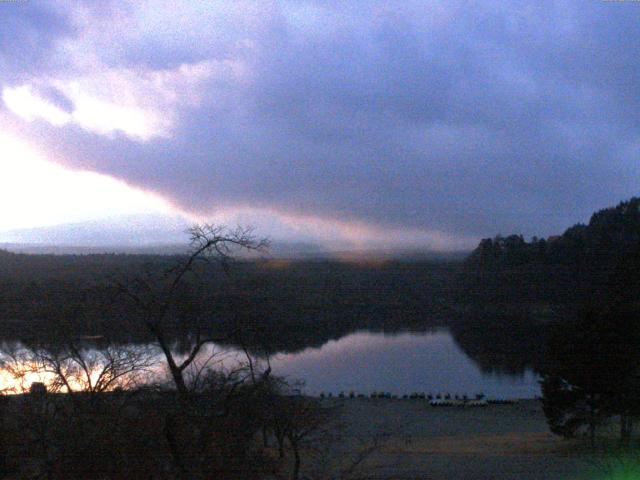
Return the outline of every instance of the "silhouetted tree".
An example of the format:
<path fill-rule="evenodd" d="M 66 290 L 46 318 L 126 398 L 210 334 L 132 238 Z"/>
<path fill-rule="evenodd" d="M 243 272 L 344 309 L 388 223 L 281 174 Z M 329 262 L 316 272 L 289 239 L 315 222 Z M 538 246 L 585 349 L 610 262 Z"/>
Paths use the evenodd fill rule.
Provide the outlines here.
<path fill-rule="evenodd" d="M 41 380 L 49 392 L 61 392 L 72 394 L 79 393 L 93 397 L 98 394 L 119 389 L 134 389 L 141 385 L 143 376 L 148 375 L 155 362 L 153 353 L 147 346 L 127 345 L 118 345 L 103 339 L 98 342 L 89 343 L 70 338 L 66 340 L 53 344 L 40 343 L 36 345 L 8 345 L 3 349 L 0 367 L 12 380 L 14 393 L 23 393 L 28 390 L 34 378 Z"/>
<path fill-rule="evenodd" d="M 566 321 L 556 327 L 548 346 L 545 364 L 545 375 L 542 382 L 543 406 L 552 431 L 570 437 L 583 425 L 587 426 L 592 446 L 595 441 L 596 427 L 601 420 L 612 415 L 621 415 L 621 439 L 626 442 L 630 436 L 631 418 L 636 412 L 640 394 L 638 376 L 640 361 L 640 326 L 633 311 L 618 305 L 607 308 L 590 308 L 572 321 Z"/>
<path fill-rule="evenodd" d="M 297 395 L 291 395 L 286 393 L 273 398 L 271 407 L 269 424 L 271 429 L 277 438 L 280 457 L 284 457 L 285 439 L 289 444 L 293 458 L 293 463 L 290 480 L 298 480 L 302 461 L 302 450 L 306 441 L 311 440 L 320 433 L 327 424 L 330 418 L 330 410 L 322 405 L 315 399 Z"/>
<path fill-rule="evenodd" d="M 550 430 L 555 434 L 568 438 L 574 437 L 579 429 L 588 423 L 589 419 L 588 409 L 585 400 L 585 393 L 580 389 L 570 385 L 562 378 L 556 375 L 546 375 L 541 382 L 543 408 Z"/>
<path fill-rule="evenodd" d="M 149 272 L 145 277 L 139 276 L 126 283 L 120 282 L 117 289 L 129 299 L 136 310 L 143 325 L 153 337 L 164 355 L 168 369 L 177 391 L 184 396 L 189 390 L 184 374 L 197 358 L 204 346 L 220 339 L 210 335 L 205 326 L 215 311 L 215 307 L 212 303 L 211 290 L 216 288 L 216 282 L 221 280 L 211 278 L 211 271 L 202 265 L 212 259 L 221 263 L 226 270 L 235 253 L 244 250 L 262 250 L 268 246 L 268 240 L 255 238 L 251 229 L 238 228 L 232 231 L 220 226 L 204 225 L 190 228 L 191 244 L 191 253 L 170 268 L 160 272 Z M 181 359 L 174 354 L 170 332 L 175 325 L 188 339 L 188 352 L 185 358 Z"/>

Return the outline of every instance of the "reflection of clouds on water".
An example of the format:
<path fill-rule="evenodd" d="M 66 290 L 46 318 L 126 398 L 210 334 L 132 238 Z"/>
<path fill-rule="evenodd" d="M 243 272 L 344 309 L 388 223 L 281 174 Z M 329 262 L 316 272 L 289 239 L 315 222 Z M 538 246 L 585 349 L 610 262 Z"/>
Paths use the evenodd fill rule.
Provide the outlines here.
<path fill-rule="evenodd" d="M 384 390 L 400 394 L 418 391 L 473 395 L 480 392 L 497 397 L 533 397 L 539 393 L 536 376 L 531 372 L 525 372 L 522 376 L 484 375 L 456 344 L 448 331 L 440 330 L 430 333 L 404 333 L 390 336 L 378 333 L 358 332 L 330 342 L 319 348 L 308 349 L 296 354 L 283 354 L 275 356 L 272 362 L 276 374 L 284 375 L 291 379 L 305 379 L 308 393 L 352 391 L 367 393 L 376 390 Z"/>
<path fill-rule="evenodd" d="M 359 363 L 367 363 L 375 357 L 387 356 L 391 353 L 405 353 L 410 352 L 419 347 L 442 349 L 442 344 L 447 342 L 449 337 L 447 333 L 416 334 L 406 333 L 391 335 L 367 332 L 357 332 L 336 340 L 331 340 L 319 348 L 307 348 L 301 352 L 290 354 L 280 354 L 275 356 L 272 362 L 275 366 L 302 372 L 305 367 L 313 369 L 318 363 L 333 369 L 340 368 L 347 368 Z M 377 361 L 377 368 L 384 368 Z"/>
<path fill-rule="evenodd" d="M 430 393 L 444 393 L 473 395 L 482 392 L 492 397 L 517 398 L 531 398 L 539 394 L 537 378 L 530 370 L 516 376 L 483 373 L 456 343 L 447 329 L 442 329 L 424 333 L 407 332 L 392 335 L 362 331 L 348 335 L 338 340 L 332 340 L 319 348 L 309 348 L 297 353 L 273 355 L 270 360 L 274 375 L 285 376 L 289 381 L 304 380 L 308 394 L 349 392 L 353 391 L 367 394 L 373 391 L 387 391 L 401 395 L 415 391 Z M 245 353 L 227 346 L 211 344 L 206 346 L 194 367 L 199 369 L 206 361 L 209 367 L 230 371 L 246 363 Z M 52 375 L 30 372 L 18 381 L 5 371 L 0 371 L 0 390 L 13 389 L 16 393 L 28 389 L 32 381 L 50 383 Z M 166 365 L 160 351 L 156 350 L 153 366 L 145 371 L 145 381 L 149 383 L 162 382 L 167 376 Z M 265 367 L 265 360 L 256 360 L 261 366 Z M 186 352 L 175 358 L 186 357 Z"/>
<path fill-rule="evenodd" d="M 43 383 L 51 391 L 67 392 L 69 388 L 61 381 L 61 377 L 52 371 L 56 366 L 50 365 L 45 367 L 41 358 L 33 361 L 43 350 L 39 349 L 33 350 L 26 348 L 18 342 L 6 342 L 1 346 L 0 365 L 0 393 L 9 394 L 18 394 L 28 392 L 33 382 Z M 147 352 L 144 363 L 118 381 L 108 386 L 105 390 L 138 385 L 170 385 L 170 374 L 163 354 L 159 348 L 149 345 L 129 346 L 114 347 L 116 352 L 125 352 L 129 349 Z M 57 357 L 60 361 L 61 372 L 72 391 L 85 391 L 96 387 L 105 369 L 107 359 L 102 356 L 100 350 L 96 348 L 79 349 L 79 353 L 86 362 L 87 371 L 69 355 Z M 204 346 L 197 358 L 184 372 L 187 379 L 198 375 L 198 370 L 208 368 L 229 372 L 246 365 L 246 356 L 244 352 L 228 347 L 211 344 Z M 188 353 L 175 353 L 174 359 L 179 362 L 187 358 Z M 264 363 L 254 359 L 257 369 Z M 56 356 L 51 352 L 47 351 L 47 355 Z"/>
<path fill-rule="evenodd" d="M 50 392 L 86 392 L 95 393 L 111 391 L 119 389 L 133 389 L 145 384 L 157 382 L 158 372 L 158 364 L 156 351 L 148 345 L 85 344 L 86 337 L 81 341 L 71 340 L 65 343 L 34 346 L 24 345 L 18 342 L 3 344 L 0 356 L 0 389 L 7 394 L 17 394 L 27 392 L 34 383 L 42 383 Z"/>
<path fill-rule="evenodd" d="M 54 375 L 45 373 L 29 372 L 22 376 L 17 378 L 8 371 L 0 368 L 0 392 L 4 394 L 17 394 L 27 392 L 32 383 L 37 382 L 48 384 L 52 381 Z"/>

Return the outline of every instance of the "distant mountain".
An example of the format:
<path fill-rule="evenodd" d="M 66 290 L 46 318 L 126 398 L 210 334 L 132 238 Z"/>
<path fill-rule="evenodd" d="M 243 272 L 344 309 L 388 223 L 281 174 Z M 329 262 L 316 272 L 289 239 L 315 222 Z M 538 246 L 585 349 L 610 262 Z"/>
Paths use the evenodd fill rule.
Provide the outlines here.
<path fill-rule="evenodd" d="M 184 245 L 170 244 L 162 245 L 136 246 L 110 245 L 98 246 L 56 245 L 40 244 L 18 243 L 4 243 L 0 242 L 0 251 L 6 251 L 14 253 L 41 255 L 79 255 L 110 254 L 114 253 L 121 254 L 152 255 L 172 255 L 185 253 L 188 248 Z"/>
<path fill-rule="evenodd" d="M 77 223 L 0 232 L 0 249 L 21 253 L 44 254 L 79 254 L 114 253 L 158 254 L 173 254 L 186 252 L 188 246 L 189 236 L 187 230 L 194 223 L 183 216 L 140 214 Z M 343 244 L 335 243 L 331 248 L 308 240 L 296 241 L 291 239 L 292 235 L 285 232 L 285 238 L 271 238 L 271 245 L 266 256 L 277 258 L 308 259 L 336 259 L 348 262 L 357 262 L 374 260 L 427 261 L 439 261 L 462 260 L 470 252 L 438 252 L 427 249 L 368 249 L 354 250 Z"/>
<path fill-rule="evenodd" d="M 138 248 L 159 245 L 180 245 L 185 243 L 188 239 L 186 232 L 191 223 L 186 218 L 179 216 L 157 215 L 142 215 L 137 215 L 111 218 L 86 222 L 16 230 L 5 232 L 0 232 L 0 242 L 7 244 L 28 245 L 32 247 L 73 247 L 96 248 L 108 246 L 129 247 Z"/>
<path fill-rule="evenodd" d="M 22 253 L 45 254 L 77 254 L 110 253 L 173 254 L 186 252 L 188 246 L 189 236 L 187 230 L 194 223 L 182 216 L 155 215 L 134 215 L 86 222 L 0 232 L 0 249 Z M 269 256 L 310 258 L 327 256 L 327 251 L 319 245 L 308 242 L 293 242 L 274 239 L 269 250 Z"/>

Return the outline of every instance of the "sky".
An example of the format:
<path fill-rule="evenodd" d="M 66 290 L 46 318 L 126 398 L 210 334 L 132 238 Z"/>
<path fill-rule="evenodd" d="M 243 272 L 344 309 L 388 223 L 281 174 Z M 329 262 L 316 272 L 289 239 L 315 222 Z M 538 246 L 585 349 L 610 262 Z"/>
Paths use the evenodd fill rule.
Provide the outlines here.
<path fill-rule="evenodd" d="M 423 247 L 442 251 L 472 247 L 480 238 L 509 233 L 544 236 L 559 233 L 576 222 L 587 222 L 591 213 L 637 194 L 640 177 L 640 1 L 432 1 L 424 0 L 339 2 L 334 0 L 258 1 L 63 1 L 27 0 L 0 3 L 0 231 L 100 220 L 115 222 L 141 214 L 176 216 L 189 220 L 252 224 L 269 237 L 359 248 Z"/>

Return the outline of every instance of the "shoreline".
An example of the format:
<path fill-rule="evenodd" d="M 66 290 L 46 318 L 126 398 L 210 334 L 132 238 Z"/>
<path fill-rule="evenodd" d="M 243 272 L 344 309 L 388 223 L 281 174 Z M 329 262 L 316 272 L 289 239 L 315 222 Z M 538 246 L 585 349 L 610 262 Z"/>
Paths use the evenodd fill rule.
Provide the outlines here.
<path fill-rule="evenodd" d="M 533 480 L 542 479 L 554 480 L 579 478 L 593 466 L 593 459 L 580 448 L 581 439 L 568 441 L 554 435 L 549 431 L 539 399 L 521 399 L 517 402 L 506 404 L 491 404 L 477 408 L 433 408 L 425 401 L 389 401 L 385 399 L 334 399 L 323 399 L 323 405 L 336 408 L 337 417 L 335 424 L 341 426 L 340 443 L 332 447 L 342 452 L 356 451 L 365 439 L 375 448 L 363 467 L 363 478 L 459 478 L 483 480 L 489 478 Z"/>

